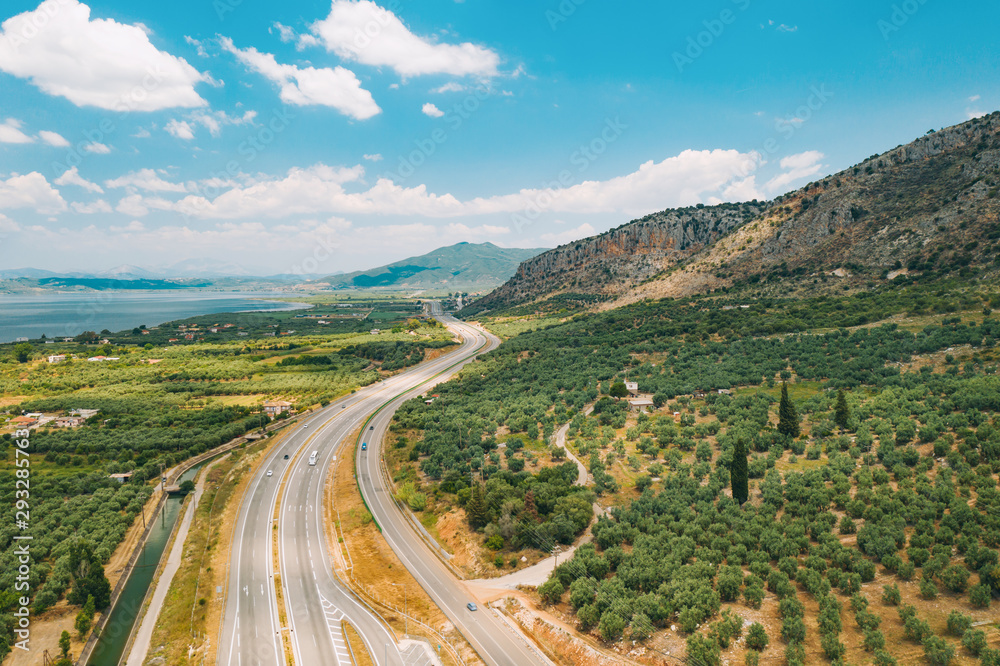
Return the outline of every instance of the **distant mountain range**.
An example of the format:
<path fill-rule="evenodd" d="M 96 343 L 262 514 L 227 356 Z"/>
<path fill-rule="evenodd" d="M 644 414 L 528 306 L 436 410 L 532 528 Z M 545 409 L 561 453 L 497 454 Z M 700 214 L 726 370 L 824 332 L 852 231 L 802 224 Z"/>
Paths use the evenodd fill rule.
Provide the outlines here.
<path fill-rule="evenodd" d="M 398 288 L 422 290 L 479 291 L 493 289 L 502 284 L 513 275 L 521 263 L 546 251 L 542 249 L 501 248 L 491 243 L 473 244 L 463 242 L 452 246 L 441 248 L 422 256 L 410 258 L 370 270 L 322 279 L 334 288 Z"/>
<path fill-rule="evenodd" d="M 493 310 L 546 301 L 601 302 L 604 309 L 643 300 L 704 294 L 740 285 L 757 285 L 766 293 L 788 295 L 790 289 L 821 291 L 864 289 L 906 274 L 945 274 L 972 275 L 975 270 L 997 270 L 1000 232 L 1000 112 L 929 134 L 771 201 L 669 210 L 636 220 L 604 234 L 566 244 L 523 263 L 509 282 L 472 305 L 474 311 Z"/>
<path fill-rule="evenodd" d="M 234 264 L 221 264 L 206 260 L 187 260 L 170 266 L 152 269 L 126 264 L 98 273 L 56 272 L 32 268 L 0 270 L 0 279 L 9 283 L 0 289 L 17 291 L 30 290 L 77 289 L 112 290 L 204 288 L 259 288 L 305 284 L 318 288 L 343 289 L 400 289 L 479 292 L 493 290 L 510 278 L 522 262 L 541 253 L 545 249 L 505 249 L 489 243 L 480 244 L 461 243 L 374 269 L 347 274 L 339 273 L 323 277 L 287 274 L 267 276 L 253 276 L 242 267 Z"/>

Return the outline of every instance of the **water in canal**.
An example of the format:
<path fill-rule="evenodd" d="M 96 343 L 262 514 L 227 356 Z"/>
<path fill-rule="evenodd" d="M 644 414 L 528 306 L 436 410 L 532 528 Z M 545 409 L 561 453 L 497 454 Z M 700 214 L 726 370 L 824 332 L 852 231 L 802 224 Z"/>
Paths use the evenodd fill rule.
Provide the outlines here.
<path fill-rule="evenodd" d="M 117 666 L 120 660 L 136 621 L 137 614 L 144 600 L 175 524 L 180 517 L 184 496 L 172 496 L 167 498 L 137 562 L 122 591 L 89 661 L 87 666 Z M 178 481 L 193 480 L 201 468 L 201 464 L 185 472 Z"/>

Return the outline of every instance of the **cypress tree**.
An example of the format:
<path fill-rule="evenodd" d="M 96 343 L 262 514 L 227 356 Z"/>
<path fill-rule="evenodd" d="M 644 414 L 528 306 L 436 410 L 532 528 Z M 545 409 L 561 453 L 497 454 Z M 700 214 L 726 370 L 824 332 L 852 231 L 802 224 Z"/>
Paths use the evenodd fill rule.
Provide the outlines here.
<path fill-rule="evenodd" d="M 848 422 L 850 418 L 850 411 L 846 401 L 846 395 L 842 389 L 838 391 L 838 393 L 834 418 L 835 422 L 841 429 L 846 430 L 848 426 Z"/>
<path fill-rule="evenodd" d="M 745 503 L 749 497 L 748 482 L 748 476 L 747 447 L 744 440 L 741 437 L 736 443 L 731 471 L 732 496 L 741 505 Z"/>
<path fill-rule="evenodd" d="M 795 407 L 788 396 L 787 383 L 783 383 L 779 408 L 779 417 L 778 432 L 790 438 L 795 438 L 799 436 L 800 432 L 799 418 Z"/>
<path fill-rule="evenodd" d="M 482 487 L 478 482 L 472 486 L 470 498 L 466 506 L 466 511 L 468 522 L 472 527 L 477 529 L 483 527 L 487 524 L 487 508 Z"/>

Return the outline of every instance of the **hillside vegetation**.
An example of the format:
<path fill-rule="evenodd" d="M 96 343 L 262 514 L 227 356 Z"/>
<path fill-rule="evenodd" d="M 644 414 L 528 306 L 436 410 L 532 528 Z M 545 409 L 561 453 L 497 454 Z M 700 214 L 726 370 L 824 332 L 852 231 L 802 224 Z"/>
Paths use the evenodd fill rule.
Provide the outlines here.
<path fill-rule="evenodd" d="M 659 213 L 598 236 L 562 246 L 526 262 L 508 283 L 475 304 L 475 311 L 503 311 L 522 304 L 537 309 L 559 309 L 568 300 L 586 306 L 598 301 L 607 309 L 647 298 L 677 297 L 751 287 L 754 295 L 787 295 L 791 290 L 807 293 L 837 289 L 870 289 L 905 273 L 933 278 L 948 274 L 970 277 L 974 272 L 995 271 L 1000 233 L 1000 120 L 999 112 L 924 136 L 768 203 L 732 204 Z"/>

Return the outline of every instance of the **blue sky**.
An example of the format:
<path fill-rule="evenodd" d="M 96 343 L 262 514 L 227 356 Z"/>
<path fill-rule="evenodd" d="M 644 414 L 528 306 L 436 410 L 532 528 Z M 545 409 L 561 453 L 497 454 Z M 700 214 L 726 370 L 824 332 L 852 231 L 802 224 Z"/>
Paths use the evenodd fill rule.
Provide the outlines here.
<path fill-rule="evenodd" d="M 462 240 L 525 247 L 549 247 L 606 230 L 649 212 L 696 203 L 770 198 L 938 128 L 998 109 L 1000 56 L 994 46 L 1000 6 L 980 1 L 956 8 L 933 0 L 804 3 L 727 0 L 699 3 L 574 0 L 410 0 L 101 2 L 8 0 L 3 5 L 0 72 L 0 268 L 101 271 L 123 263 L 163 267 L 187 260 L 224 270 L 237 265 L 254 274 L 319 273 L 366 268 Z"/>

